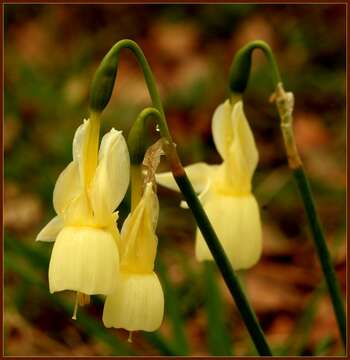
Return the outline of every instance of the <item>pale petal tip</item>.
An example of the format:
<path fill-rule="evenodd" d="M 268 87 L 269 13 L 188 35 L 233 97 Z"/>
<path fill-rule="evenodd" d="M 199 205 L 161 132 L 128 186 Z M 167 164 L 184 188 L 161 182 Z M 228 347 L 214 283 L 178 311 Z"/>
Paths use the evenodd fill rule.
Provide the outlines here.
<path fill-rule="evenodd" d="M 102 321 L 105 327 L 107 328 L 111 328 L 113 326 L 107 321 L 106 320 L 104 316 L 102 317 Z"/>
<path fill-rule="evenodd" d="M 37 241 L 44 242 L 54 242 L 57 236 L 57 235 L 48 236 L 46 233 L 46 227 L 41 231 L 40 231 L 35 240 L 35 242 L 39 242 Z"/>

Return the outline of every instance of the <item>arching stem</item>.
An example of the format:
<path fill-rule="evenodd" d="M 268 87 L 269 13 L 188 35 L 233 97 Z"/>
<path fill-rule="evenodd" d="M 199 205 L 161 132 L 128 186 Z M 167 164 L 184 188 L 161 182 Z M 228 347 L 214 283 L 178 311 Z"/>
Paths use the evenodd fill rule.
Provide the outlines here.
<path fill-rule="evenodd" d="M 229 76 L 229 82 L 230 90 L 232 94 L 242 94 L 245 90 L 247 86 L 249 78 L 252 60 L 252 54 L 255 49 L 259 49 L 263 52 L 267 59 L 269 63 L 271 71 L 273 82 L 275 88 L 280 81 L 281 83 L 281 79 L 278 67 L 272 51 L 269 45 L 265 42 L 260 40 L 256 40 L 249 43 L 241 48 L 235 55 L 230 69 Z"/>
<path fill-rule="evenodd" d="M 322 227 L 317 212 L 309 181 L 304 169 L 296 144 L 293 129 L 293 117 L 294 97 L 291 92 L 285 92 L 281 80 L 277 64 L 272 51 L 270 47 L 264 41 L 253 41 L 240 49 L 235 56 L 232 63 L 230 71 L 230 85 L 231 97 L 235 98 L 242 95 L 246 88 L 248 83 L 251 66 L 251 62 L 252 54 L 255 49 L 259 49 L 263 51 L 270 65 L 275 91 L 272 97 L 276 104 L 280 119 L 280 123 L 286 151 L 289 166 L 292 171 L 301 196 L 316 249 L 327 284 L 338 326 L 344 346 L 346 346 L 346 316 L 341 291 L 331 259 Z"/>

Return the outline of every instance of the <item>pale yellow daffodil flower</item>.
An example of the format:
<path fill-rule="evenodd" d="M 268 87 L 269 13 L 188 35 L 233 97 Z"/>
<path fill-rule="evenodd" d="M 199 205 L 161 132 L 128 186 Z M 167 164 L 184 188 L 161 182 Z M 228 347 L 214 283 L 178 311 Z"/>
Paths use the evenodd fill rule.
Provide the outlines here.
<path fill-rule="evenodd" d="M 201 202 L 227 255 L 235 269 L 245 269 L 250 267 L 258 261 L 262 250 L 262 234 L 259 210 L 256 200 L 251 191 L 251 181 L 258 162 L 258 154 L 252 133 L 244 113 L 242 101 L 238 101 L 232 106 L 228 99 L 217 108 L 213 116 L 212 125 L 212 131 L 215 145 L 223 160 L 221 165 L 209 165 L 205 163 L 197 163 L 186 167 L 185 171 L 199 196 Z M 198 260 L 211 260 L 212 256 L 200 231 L 197 228 L 195 251 Z M 179 190 L 171 172 L 156 175 L 157 182 L 162 185 L 171 189 Z"/>
<path fill-rule="evenodd" d="M 85 122 L 76 131 L 73 142 L 73 160 L 63 171 L 59 176 L 54 189 L 53 198 L 54 208 L 57 214 L 42 230 L 38 235 L 36 240 L 43 241 L 55 241 L 51 256 L 49 268 L 49 284 L 51 293 L 64 290 L 74 290 L 83 297 L 76 301 L 82 305 L 89 294 L 108 294 L 114 291 L 119 264 L 119 253 L 117 245 L 120 236 L 117 228 L 116 221 L 118 215 L 115 211 L 125 195 L 129 182 L 130 161 L 127 146 L 121 131 L 112 130 L 103 136 L 100 149 L 98 153 L 99 135 L 99 119 L 93 117 Z"/>
<path fill-rule="evenodd" d="M 158 241 L 155 232 L 158 219 L 159 209 L 158 199 L 152 188 L 152 182 L 146 184 L 144 192 L 141 199 L 134 210 L 130 213 L 123 225 L 119 244 L 120 258 L 120 273 L 118 278 L 116 291 L 112 294 L 106 297 L 103 314 L 103 322 L 106 327 L 123 328 L 131 332 L 136 330 L 153 331 L 157 329 L 161 324 L 163 318 L 164 306 L 164 296 L 160 282 L 154 271 L 154 264 Z"/>

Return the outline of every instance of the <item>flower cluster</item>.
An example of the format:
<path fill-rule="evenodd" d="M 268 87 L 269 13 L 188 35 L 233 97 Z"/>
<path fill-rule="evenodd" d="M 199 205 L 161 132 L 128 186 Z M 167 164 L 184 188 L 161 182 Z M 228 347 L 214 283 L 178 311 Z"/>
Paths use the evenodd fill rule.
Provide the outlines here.
<path fill-rule="evenodd" d="M 104 136 L 98 153 L 99 127 L 99 119 L 93 118 L 85 121 L 76 131 L 73 142 L 73 160 L 59 176 L 54 189 L 53 202 L 57 216 L 50 221 L 37 236 L 38 241 L 55 241 L 49 267 L 49 284 L 51 293 L 64 290 L 72 290 L 77 292 L 76 308 L 72 318 L 76 318 L 77 305 L 83 305 L 89 302 L 89 295 L 102 294 L 107 296 L 103 316 L 103 321 L 107 327 L 125 328 L 130 331 L 139 330 L 153 331 L 160 326 L 163 316 L 164 301 L 162 289 L 159 280 L 153 271 L 157 245 L 157 239 L 155 232 L 158 215 L 158 201 L 150 183 L 146 185 L 141 199 L 138 205 L 125 222 L 120 235 L 116 222 L 119 214 L 115 210 L 123 199 L 128 188 L 130 176 L 130 160 L 126 142 L 121 132 L 113 129 Z"/>
<path fill-rule="evenodd" d="M 258 206 L 255 198 L 251 192 L 251 180 L 258 161 L 258 154 L 252 133 L 244 113 L 242 100 L 232 105 L 228 99 L 217 108 L 213 116 L 212 125 L 212 131 L 215 145 L 223 160 L 221 165 L 209 165 L 205 163 L 196 163 L 185 168 L 186 173 L 195 189 L 199 194 L 199 198 L 229 259 L 236 270 L 249 268 L 257 262 L 261 254 L 262 246 L 262 239 L 260 218 Z M 197 228 L 195 251 L 198 260 L 211 260 L 212 256 L 200 231 Z M 179 190 L 172 173 L 157 174 L 157 183 L 174 190 Z M 186 207 L 186 203 L 182 203 L 182 207 Z"/>
<path fill-rule="evenodd" d="M 54 190 L 53 201 L 57 216 L 46 225 L 36 238 L 41 241 L 55 241 L 49 267 L 49 280 L 50 292 L 65 290 L 77 291 L 74 319 L 76 315 L 77 306 L 89 303 L 89 295 L 102 294 L 106 296 L 102 320 L 106 327 L 123 328 L 131 332 L 137 330 L 154 331 L 161 325 L 164 309 L 164 296 L 160 282 L 154 271 L 157 243 L 156 229 L 159 211 L 158 199 L 155 190 L 155 181 L 169 188 L 179 190 L 171 173 L 155 174 L 161 152 L 161 146 L 157 143 L 146 153 L 144 164 L 148 166 L 148 175 L 136 184 L 139 188 L 135 190 L 139 198 L 123 225 L 120 234 L 116 224 L 118 214 L 116 210 L 124 197 L 129 185 L 131 167 L 127 144 L 121 132 L 113 129 L 104 136 L 98 152 L 100 119 L 93 116 L 77 129 L 73 142 L 73 160 L 59 176 Z M 242 101 L 231 104 L 228 100 L 217 108 L 213 117 L 212 128 L 215 145 L 223 160 L 221 165 L 194 164 L 184 168 L 190 179 L 228 257 L 235 269 L 246 269 L 255 264 L 261 255 L 261 227 L 258 205 L 251 191 L 251 182 L 258 160 L 258 154 L 253 136 L 243 111 Z M 212 260 L 212 256 L 200 231 L 197 229 L 195 252 L 198 260 Z"/>

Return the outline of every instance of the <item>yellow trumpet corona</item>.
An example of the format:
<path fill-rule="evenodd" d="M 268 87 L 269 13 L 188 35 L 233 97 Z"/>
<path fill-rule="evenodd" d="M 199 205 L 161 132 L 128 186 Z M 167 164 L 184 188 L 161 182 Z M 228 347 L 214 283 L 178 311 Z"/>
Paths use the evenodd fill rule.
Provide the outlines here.
<path fill-rule="evenodd" d="M 131 332 L 136 330 L 153 331 L 157 329 L 161 324 L 163 318 L 164 308 L 164 297 L 161 285 L 157 276 L 153 270 L 158 240 L 155 231 L 158 219 L 159 209 L 158 200 L 156 195 L 153 191 L 151 182 L 147 183 L 142 197 L 135 209 L 131 212 L 123 225 L 119 244 L 120 256 L 120 271 L 117 283 L 117 287 L 114 293 L 106 297 L 103 314 L 103 323 L 107 327 L 123 328 Z"/>
<path fill-rule="evenodd" d="M 261 224 L 258 205 L 254 196 L 251 192 L 251 180 L 258 161 L 258 153 L 252 133 L 244 113 L 242 101 L 238 101 L 232 106 L 228 99 L 215 110 L 212 122 L 212 131 L 215 145 L 223 160 L 221 165 L 209 165 L 205 163 L 196 163 L 185 168 L 186 173 L 190 179 L 208 216 L 229 259 L 236 270 L 248 268 L 255 264 L 261 255 L 262 247 L 262 237 Z M 198 260 L 212 260 L 212 256 L 199 229 L 197 229 L 195 251 Z M 174 190 L 179 190 L 171 172 L 156 175 L 157 183 Z"/>
<path fill-rule="evenodd" d="M 125 195 L 129 182 L 130 161 L 126 142 L 121 132 L 114 129 L 103 136 L 100 149 L 98 153 L 99 133 L 99 120 L 97 116 L 93 116 L 81 125 L 76 131 L 73 142 L 73 160 L 58 177 L 53 194 L 53 204 L 57 215 L 39 233 L 36 240 L 43 241 L 55 241 L 51 256 L 49 267 L 49 284 L 51 293 L 64 290 L 74 290 L 81 296 L 77 300 L 80 304 L 88 302 L 83 295 L 102 294 L 108 294 L 114 291 L 119 264 L 119 253 L 117 245 L 120 236 L 116 224 L 118 214 L 115 210 Z"/>

